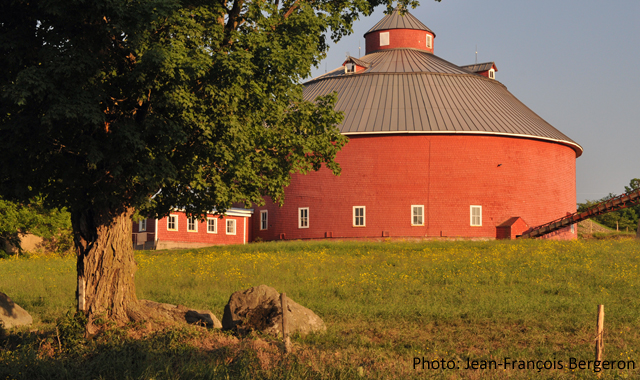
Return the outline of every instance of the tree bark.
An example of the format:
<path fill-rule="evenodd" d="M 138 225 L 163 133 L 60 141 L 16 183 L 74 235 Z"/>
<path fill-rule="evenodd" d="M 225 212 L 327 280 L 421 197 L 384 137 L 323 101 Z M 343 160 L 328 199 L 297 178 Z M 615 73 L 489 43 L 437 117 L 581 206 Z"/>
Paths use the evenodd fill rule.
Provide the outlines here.
<path fill-rule="evenodd" d="M 132 216 L 134 211 L 131 207 L 120 213 L 91 210 L 71 213 L 72 224 L 77 255 L 77 273 L 78 279 L 76 296 L 78 310 L 84 312 L 87 317 L 87 324 L 85 328 L 86 337 L 94 336 L 102 329 L 105 321 L 120 326 L 132 321 L 193 323 L 209 327 L 221 328 L 222 326 L 218 319 L 208 310 L 193 310 L 181 305 L 171 305 L 136 299 L 134 275 L 138 267 L 134 259 L 132 239 Z"/>
<path fill-rule="evenodd" d="M 638 226 L 636 234 L 636 239 L 639 239 L 640 241 L 640 221 L 639 219 Z"/>
<path fill-rule="evenodd" d="M 72 223 L 77 254 L 77 294 L 78 310 L 84 312 L 87 317 L 86 333 L 90 336 L 98 332 L 100 328 L 96 323 L 98 319 L 113 321 L 119 326 L 130 321 L 129 308 L 135 309 L 138 302 L 135 292 L 134 274 L 137 268 L 133 255 L 132 237 L 132 221 L 133 209 L 127 209 L 123 212 L 117 213 L 106 211 L 89 210 L 72 213 Z"/>

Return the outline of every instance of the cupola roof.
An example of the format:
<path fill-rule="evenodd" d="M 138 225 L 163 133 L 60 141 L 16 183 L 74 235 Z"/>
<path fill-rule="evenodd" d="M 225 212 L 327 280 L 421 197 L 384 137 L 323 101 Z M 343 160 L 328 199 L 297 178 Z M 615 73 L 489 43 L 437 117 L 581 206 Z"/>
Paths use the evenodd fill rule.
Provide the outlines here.
<path fill-rule="evenodd" d="M 363 35 L 365 36 L 373 32 L 377 31 L 395 29 L 407 29 L 422 30 L 430 32 L 435 38 L 435 33 L 410 13 L 407 10 L 404 15 L 400 15 L 398 8 L 391 13 L 387 15 L 382 19 L 367 32 Z"/>

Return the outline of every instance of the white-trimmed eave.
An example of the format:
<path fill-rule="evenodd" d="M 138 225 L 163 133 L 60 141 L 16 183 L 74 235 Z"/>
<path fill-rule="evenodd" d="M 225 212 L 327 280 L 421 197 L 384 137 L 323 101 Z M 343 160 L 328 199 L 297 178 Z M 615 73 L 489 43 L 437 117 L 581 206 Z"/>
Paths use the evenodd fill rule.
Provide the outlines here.
<path fill-rule="evenodd" d="M 253 209 L 235 208 L 229 208 L 224 215 L 225 216 L 226 216 L 248 217 L 252 215 L 254 211 Z M 186 212 L 186 208 L 174 208 L 173 207 L 172 212 Z M 215 209 L 211 211 L 207 211 L 207 214 L 217 214 L 217 210 Z"/>
<path fill-rule="evenodd" d="M 346 136 L 353 135 L 366 135 L 389 134 L 455 134 L 478 135 L 487 135 L 517 138 L 525 138 L 552 142 L 567 146 L 573 149 L 576 153 L 576 158 L 580 157 L 583 153 L 583 149 L 579 144 L 569 141 L 533 135 L 519 134 L 495 132 L 479 131 L 365 131 L 361 132 L 342 132 L 341 134 Z"/>

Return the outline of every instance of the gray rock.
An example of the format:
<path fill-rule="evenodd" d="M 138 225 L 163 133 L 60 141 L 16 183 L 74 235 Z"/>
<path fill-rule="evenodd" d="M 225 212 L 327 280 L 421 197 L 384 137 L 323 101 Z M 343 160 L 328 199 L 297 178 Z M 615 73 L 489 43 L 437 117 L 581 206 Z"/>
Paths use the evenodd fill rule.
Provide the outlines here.
<path fill-rule="evenodd" d="M 154 319 L 175 321 L 176 322 L 186 322 L 190 324 L 196 324 L 211 328 L 222 328 L 222 325 L 218 318 L 210 311 L 206 310 L 198 310 L 190 309 L 182 305 L 175 305 L 163 303 L 159 303 L 147 300 L 139 300 L 140 305 L 148 312 L 148 318 Z"/>
<path fill-rule="evenodd" d="M 30 325 L 33 321 L 33 319 L 28 312 L 26 312 L 23 308 L 16 304 L 5 294 L 0 292 L 0 322 L 6 330 L 7 329 L 18 326 Z"/>
<path fill-rule="evenodd" d="M 280 295 L 274 288 L 265 285 L 261 285 L 243 291 L 239 291 L 232 294 L 225 308 L 222 322 L 223 330 L 234 330 L 242 334 L 255 330 L 276 336 L 282 334 L 282 311 Z M 300 305 L 287 296 L 287 319 L 289 323 L 289 332 L 304 335 L 311 332 L 319 332 L 327 330 L 324 323 L 313 311 Z"/>

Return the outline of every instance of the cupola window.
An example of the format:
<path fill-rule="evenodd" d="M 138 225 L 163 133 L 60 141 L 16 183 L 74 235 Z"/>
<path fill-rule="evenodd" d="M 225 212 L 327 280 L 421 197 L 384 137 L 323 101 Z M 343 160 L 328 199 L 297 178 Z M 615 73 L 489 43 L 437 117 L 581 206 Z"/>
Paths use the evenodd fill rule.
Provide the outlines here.
<path fill-rule="evenodd" d="M 432 49 L 433 45 L 432 44 L 432 36 L 429 34 L 427 34 L 426 37 L 426 47 L 430 49 Z"/>
<path fill-rule="evenodd" d="M 493 68 L 488 71 L 488 77 L 491 79 L 495 79 L 495 70 Z"/>
<path fill-rule="evenodd" d="M 388 46 L 389 44 L 389 32 L 382 32 L 384 33 L 380 33 L 380 46 Z"/>

